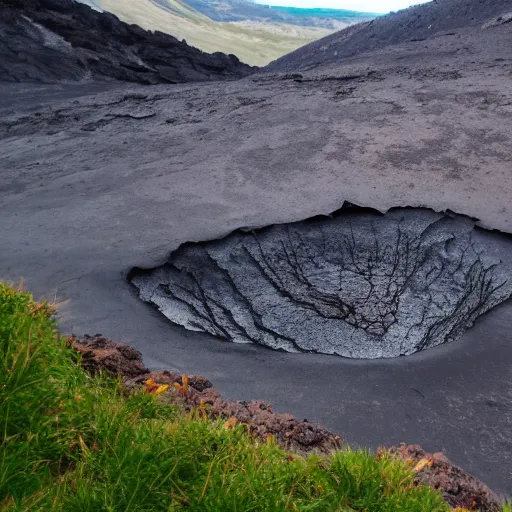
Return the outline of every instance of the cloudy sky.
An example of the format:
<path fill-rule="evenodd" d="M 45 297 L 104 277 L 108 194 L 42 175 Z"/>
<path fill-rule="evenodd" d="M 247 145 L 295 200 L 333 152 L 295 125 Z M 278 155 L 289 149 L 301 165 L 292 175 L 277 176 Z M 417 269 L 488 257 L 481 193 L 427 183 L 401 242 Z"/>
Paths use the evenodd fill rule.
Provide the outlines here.
<path fill-rule="evenodd" d="M 269 5 L 300 7 L 313 7 L 332 8 L 353 10 L 362 12 L 385 13 L 402 9 L 415 4 L 425 3 L 430 0 L 257 0 L 258 3 Z"/>

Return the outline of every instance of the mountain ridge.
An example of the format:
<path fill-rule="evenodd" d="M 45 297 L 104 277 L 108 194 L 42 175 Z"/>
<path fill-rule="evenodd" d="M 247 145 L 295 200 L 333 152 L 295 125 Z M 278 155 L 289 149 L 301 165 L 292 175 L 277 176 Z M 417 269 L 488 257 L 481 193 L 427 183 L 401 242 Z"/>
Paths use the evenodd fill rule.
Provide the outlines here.
<path fill-rule="evenodd" d="M 13 82 L 32 81 L 47 83 L 65 80 L 72 81 L 82 81 L 92 79 L 112 79 L 153 84 L 240 78 L 252 72 L 252 68 L 240 62 L 236 56 L 219 53 L 207 54 L 172 36 L 159 32 L 148 32 L 137 26 L 124 23 L 112 14 L 99 12 L 84 4 L 68 0 L 0 0 L 0 38 L 4 43 L 0 50 L 0 80 Z"/>
<path fill-rule="evenodd" d="M 431 2 L 419 5 L 380 17 L 368 22 L 355 25 L 304 46 L 284 56 L 269 64 L 266 69 L 270 71 L 289 71 L 311 69 L 318 66 L 337 63 L 344 59 L 353 57 L 364 52 L 384 48 L 392 45 L 409 42 L 419 42 L 441 32 L 481 26 L 492 19 L 512 10 L 510 0 L 477 0 L 470 2 L 466 0 L 435 0 Z"/>
<path fill-rule="evenodd" d="M 256 3 L 249 0 L 185 0 L 188 5 L 215 21 L 272 21 L 307 26 L 319 26 L 331 29 L 339 28 L 340 23 L 350 23 L 370 20 L 377 16 L 377 14 L 340 9 L 305 8 L 274 6 Z M 165 4 L 167 0 L 152 0 L 158 3 Z"/>

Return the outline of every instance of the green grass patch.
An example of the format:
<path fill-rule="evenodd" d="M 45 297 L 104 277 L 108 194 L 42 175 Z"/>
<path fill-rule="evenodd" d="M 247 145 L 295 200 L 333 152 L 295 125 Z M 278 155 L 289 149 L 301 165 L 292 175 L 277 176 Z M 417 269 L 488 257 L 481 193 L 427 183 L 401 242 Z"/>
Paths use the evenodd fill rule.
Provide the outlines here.
<path fill-rule="evenodd" d="M 412 485 L 413 474 L 401 463 L 386 456 L 376 459 L 370 452 L 345 450 L 326 456 L 301 457 L 284 451 L 271 440 L 263 443 L 249 436 L 242 425 L 227 429 L 225 422 L 202 419 L 198 415 L 186 413 L 163 396 L 157 397 L 143 393 L 127 395 L 118 381 L 104 377 L 91 377 L 79 367 L 76 355 L 58 332 L 49 305 L 36 303 L 29 294 L 0 282 L 0 510 L 9 511 L 135 512 L 152 511 L 250 512 L 295 511 L 439 512 L 450 510 L 439 494 L 428 488 L 419 488 Z"/>

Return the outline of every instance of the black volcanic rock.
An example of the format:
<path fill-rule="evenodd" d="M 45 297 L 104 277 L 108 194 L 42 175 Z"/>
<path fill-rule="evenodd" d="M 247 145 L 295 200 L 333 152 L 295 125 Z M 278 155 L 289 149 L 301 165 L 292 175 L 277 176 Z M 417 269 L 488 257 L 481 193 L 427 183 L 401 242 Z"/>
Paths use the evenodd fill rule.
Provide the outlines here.
<path fill-rule="evenodd" d="M 510 0 L 434 0 L 428 3 L 412 7 L 378 18 L 369 22 L 357 24 L 302 47 L 278 59 L 264 69 L 271 71 L 291 71 L 312 69 L 324 64 L 335 64 L 354 56 L 373 50 L 381 49 L 388 46 L 408 42 L 419 43 L 435 35 L 447 34 L 460 29 L 484 30 L 505 22 L 511 17 L 512 5 Z"/>
<path fill-rule="evenodd" d="M 80 81 L 90 79 L 112 79 L 150 84 L 161 83 L 175 83 L 237 78 L 250 74 L 253 68 L 240 62 L 236 56 L 219 53 L 207 54 L 182 42 L 171 36 L 160 32 L 148 32 L 135 25 L 128 25 L 111 14 L 98 12 L 83 4 L 69 0 L 0 0 L 0 82 L 33 82 L 52 83 L 62 81 Z"/>

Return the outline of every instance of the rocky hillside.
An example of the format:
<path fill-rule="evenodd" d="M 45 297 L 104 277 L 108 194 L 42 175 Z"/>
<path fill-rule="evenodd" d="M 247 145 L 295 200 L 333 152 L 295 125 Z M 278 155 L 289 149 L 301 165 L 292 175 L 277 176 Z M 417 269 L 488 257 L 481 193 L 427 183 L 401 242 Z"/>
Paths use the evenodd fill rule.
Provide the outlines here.
<path fill-rule="evenodd" d="M 310 453 L 323 454 L 346 446 L 341 437 L 306 420 L 300 421 L 290 415 L 275 412 L 270 404 L 260 400 L 244 401 L 232 401 L 222 396 L 204 376 L 191 376 L 168 370 L 150 372 L 144 365 L 140 353 L 128 345 L 114 342 L 98 334 L 94 336 L 72 337 L 68 340 L 71 347 L 82 355 L 81 364 L 88 373 L 118 376 L 127 391 L 131 392 L 145 386 L 148 391 L 162 385 L 177 390 L 180 401 L 187 411 L 203 410 L 210 419 L 223 419 L 246 426 L 251 435 L 262 440 L 272 436 L 279 445 L 286 449 L 304 456 Z M 473 476 L 451 462 L 442 452 L 427 453 L 419 445 L 402 444 L 388 448 L 379 447 L 376 454 L 377 460 L 389 453 L 414 467 L 413 486 L 428 486 L 442 493 L 445 501 L 453 508 L 462 512 L 467 509 L 482 512 L 507 512 L 501 505 L 501 500 L 490 488 Z"/>
<path fill-rule="evenodd" d="M 237 57 L 220 53 L 208 54 L 190 46 L 185 42 L 163 33 L 146 31 L 134 25 L 127 25 L 112 14 L 98 12 L 83 4 L 68 0 L 0 0 L 0 80 L 10 82 L 34 82 L 51 83 L 63 81 L 81 81 L 93 78 L 103 80 L 112 79 L 151 84 L 160 83 L 175 83 L 239 78 L 250 73 L 252 68 L 240 62 Z"/>
<path fill-rule="evenodd" d="M 480 29 L 484 25 L 500 24 L 512 21 L 512 5 L 510 0 L 476 0 L 469 2 L 465 0 L 434 0 L 426 4 L 416 6 L 364 23 L 352 26 L 303 47 L 271 63 L 266 69 L 273 71 L 289 71 L 310 69 L 325 64 L 332 64 L 365 52 L 396 44 L 410 42 L 420 42 L 436 34 L 445 33 L 464 28 Z"/>

